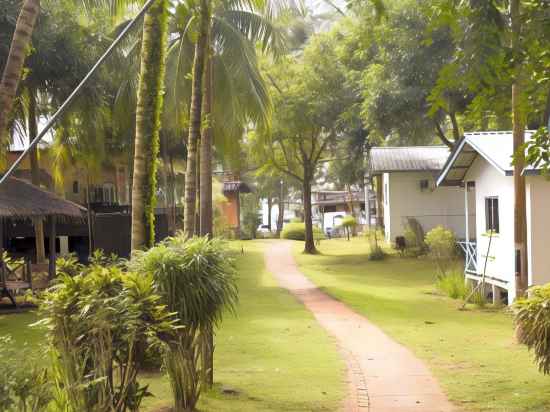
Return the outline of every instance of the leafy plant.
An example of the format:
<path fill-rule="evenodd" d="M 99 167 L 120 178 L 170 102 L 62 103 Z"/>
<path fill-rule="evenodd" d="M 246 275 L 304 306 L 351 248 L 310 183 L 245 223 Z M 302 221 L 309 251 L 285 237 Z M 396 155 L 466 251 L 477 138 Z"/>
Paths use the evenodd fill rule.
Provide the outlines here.
<path fill-rule="evenodd" d="M 445 275 L 438 278 L 436 283 L 436 287 L 442 292 L 453 299 L 465 299 L 471 291 L 471 287 L 465 282 L 465 278 L 463 273 L 459 270 L 454 270 Z"/>
<path fill-rule="evenodd" d="M 48 348 L 51 356 L 55 405 L 60 410 L 75 412 L 80 411 L 111 411 L 116 412 L 137 411 L 144 396 L 150 395 L 146 386 L 140 385 L 136 377 L 143 360 L 142 354 L 149 348 L 172 340 L 177 328 L 174 317 L 160 301 L 160 297 L 155 292 L 152 276 L 123 272 L 120 268 L 93 265 L 75 277 L 60 273 L 57 284 L 45 292 L 41 300 L 40 310 L 45 317 L 39 324 L 47 325 Z"/>
<path fill-rule="evenodd" d="M 20 266 L 24 264 L 24 260 L 20 258 L 20 259 L 13 258 L 13 257 L 9 255 L 6 251 L 2 251 L 2 259 L 7 268 L 13 271 L 20 267 Z"/>
<path fill-rule="evenodd" d="M 0 348 L 2 348 L 2 356 L 0 356 L 0 397 L 0 410 L 7 412 L 37 412 L 44 411 L 52 398 L 51 385 L 49 381 L 46 368 L 41 367 L 35 353 L 29 349 L 25 344 L 23 347 L 16 347 L 14 342 L 10 336 L 0 336 Z"/>
<path fill-rule="evenodd" d="M 550 284 L 533 287 L 528 298 L 522 298 L 516 301 L 513 307 L 515 312 L 516 336 L 519 342 L 526 345 L 529 349 L 533 351 L 539 370 L 545 374 L 550 374 Z"/>
<path fill-rule="evenodd" d="M 435 263 L 439 272 L 437 277 L 442 277 L 446 275 L 452 262 L 456 257 L 457 252 L 456 245 L 456 239 L 454 233 L 450 230 L 444 228 L 443 226 L 439 225 L 427 233 L 425 241 L 429 249 L 429 256 Z"/>
<path fill-rule="evenodd" d="M 302 223 L 287 223 L 283 228 L 281 234 L 281 238 L 287 239 L 305 241 L 305 223 L 301 222 Z M 324 235 L 321 229 L 316 226 L 313 226 L 314 239 L 318 240 L 324 238 Z"/>
<path fill-rule="evenodd" d="M 368 239 L 369 243 L 369 250 L 368 259 L 374 261 L 379 260 L 383 260 L 386 256 L 386 254 L 380 245 L 378 239 L 383 236 L 378 229 L 374 228 L 367 231 L 365 235 Z"/>
<path fill-rule="evenodd" d="M 233 310 L 238 298 L 233 262 L 224 242 L 217 238 L 212 239 L 197 237 L 187 239 L 180 235 L 169 239 L 146 251 L 135 251 L 130 264 L 131 268 L 146 275 L 152 275 L 156 282 L 158 292 L 162 297 L 169 310 L 176 313 L 180 321 L 185 327 L 178 330 L 177 339 L 169 345 L 165 355 L 165 365 L 169 376 L 174 398 L 176 412 L 193 410 L 200 396 L 205 375 L 209 372 L 203 364 L 211 350 L 209 338 L 215 326 L 221 321 L 224 310 Z"/>
<path fill-rule="evenodd" d="M 82 264 L 80 264 L 77 258 L 74 254 L 70 254 L 64 257 L 60 257 L 56 259 L 56 275 L 64 274 L 70 276 L 75 276 L 79 274 L 83 271 L 84 267 Z"/>
<path fill-rule="evenodd" d="M 339 226 L 343 228 L 344 228 L 347 238 L 348 242 L 350 239 L 350 234 L 351 230 L 357 226 L 357 221 L 354 216 L 348 215 L 342 219 Z"/>

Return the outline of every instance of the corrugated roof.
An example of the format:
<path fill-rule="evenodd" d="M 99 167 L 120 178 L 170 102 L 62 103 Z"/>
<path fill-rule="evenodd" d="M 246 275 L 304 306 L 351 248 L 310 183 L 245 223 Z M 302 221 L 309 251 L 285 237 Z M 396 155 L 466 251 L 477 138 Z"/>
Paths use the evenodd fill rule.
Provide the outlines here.
<path fill-rule="evenodd" d="M 371 173 L 376 174 L 390 172 L 421 171 L 428 171 L 437 172 L 442 169 L 449 155 L 450 151 L 447 146 L 410 146 L 406 147 L 375 147 L 370 150 L 370 161 Z"/>
<path fill-rule="evenodd" d="M 511 131 L 494 131 L 492 132 L 477 132 L 465 133 L 463 138 L 449 157 L 440 175 L 437 180 L 437 185 L 455 185 L 462 182 L 468 170 L 478 156 L 481 156 L 501 173 L 508 176 L 513 175 L 513 167 L 512 163 L 513 149 L 513 135 Z M 526 141 L 530 140 L 534 132 L 529 130 L 524 133 Z M 529 170 L 535 170 L 534 168 L 528 167 Z"/>

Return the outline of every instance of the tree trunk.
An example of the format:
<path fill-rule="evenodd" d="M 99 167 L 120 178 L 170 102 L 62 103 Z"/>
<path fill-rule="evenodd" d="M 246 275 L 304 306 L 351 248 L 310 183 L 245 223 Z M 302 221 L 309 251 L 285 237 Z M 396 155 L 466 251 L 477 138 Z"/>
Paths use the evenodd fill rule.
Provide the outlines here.
<path fill-rule="evenodd" d="M 187 154 L 186 177 L 184 208 L 184 232 L 188 237 L 192 237 L 195 232 L 195 210 L 197 198 L 196 176 L 197 172 L 197 146 L 199 142 L 201 129 L 202 93 L 202 82 L 203 76 L 207 42 L 207 33 L 209 21 L 208 12 L 208 5 L 205 0 L 201 0 L 201 13 L 200 30 L 195 49 L 192 80 L 192 90 L 189 123 L 190 121 L 187 145 Z"/>
<path fill-rule="evenodd" d="M 40 12 L 40 0 L 25 0 L 23 4 L 19 15 L 17 21 L 9 52 L 0 83 L 0 146 L 7 146 L 7 134 L 8 119 L 12 110 L 13 102 L 21 76 L 26 55 L 29 49 L 34 28 L 37 18 Z"/>
<path fill-rule="evenodd" d="M 35 236 L 36 263 L 42 263 L 46 261 L 45 248 L 44 222 L 42 218 L 33 220 Z M 35 139 L 38 133 L 37 122 L 37 117 L 36 98 L 34 90 L 28 90 L 29 99 L 28 116 L 27 120 L 29 137 L 29 144 Z M 38 151 L 36 146 L 30 151 L 31 180 L 32 184 L 39 187 L 41 183 L 40 178 L 40 169 L 38 155 Z"/>
<path fill-rule="evenodd" d="M 201 137 L 197 142 L 197 149 L 196 172 L 196 181 L 195 185 L 196 189 L 195 201 L 196 199 L 195 208 L 194 231 L 194 236 L 200 236 L 200 203 L 201 197 L 200 199 L 201 176 Z"/>
<path fill-rule="evenodd" d="M 278 209 L 277 230 L 276 234 L 278 238 L 279 237 L 282 231 L 284 223 L 284 187 L 281 183 L 281 192 L 279 196 Z"/>
<path fill-rule="evenodd" d="M 271 224 L 272 216 L 272 212 L 273 200 L 271 196 L 269 195 L 268 194 L 267 203 L 268 210 L 267 212 L 267 216 L 268 224 L 267 222 L 269 232 L 271 233 L 272 226 Z"/>
<path fill-rule="evenodd" d="M 315 254 L 317 251 L 315 245 L 313 233 L 312 215 L 311 194 L 311 177 L 307 166 L 304 170 L 303 191 L 304 218 L 305 228 L 305 242 L 304 253 L 309 254 Z"/>
<path fill-rule="evenodd" d="M 131 246 L 132 250 L 154 245 L 154 217 L 156 202 L 156 187 L 157 159 L 159 148 L 160 117 L 162 110 L 166 52 L 167 24 L 167 0 L 157 0 L 144 16 L 139 82 L 137 95 L 135 144 L 134 154 L 132 192 L 132 217 Z"/>
<path fill-rule="evenodd" d="M 209 47 L 205 65 L 203 108 L 203 116 L 205 120 L 205 125 L 201 139 L 201 154 L 200 156 L 201 166 L 200 170 L 201 174 L 200 199 L 200 236 L 212 236 L 213 230 L 212 179 L 212 143 L 213 137 L 212 118 L 211 114 L 212 108 L 213 92 L 212 87 L 213 81 L 212 74 L 211 51 Z"/>
<path fill-rule="evenodd" d="M 514 232 L 516 275 L 516 298 L 524 296 L 528 286 L 527 247 L 526 243 L 527 235 L 526 202 L 526 195 L 525 178 L 522 174 L 524 167 L 524 161 L 523 146 L 525 138 L 525 119 L 523 95 L 523 91 L 521 81 L 522 76 L 520 63 L 521 47 L 520 41 L 521 29 L 520 0 L 511 0 L 510 7 L 512 35 L 511 37 L 512 45 L 512 51 L 514 58 L 514 72 L 512 88 L 512 110 L 513 132 L 513 148 L 516 155 L 516 160 L 514 164 L 514 189 L 515 194 L 514 201 Z"/>

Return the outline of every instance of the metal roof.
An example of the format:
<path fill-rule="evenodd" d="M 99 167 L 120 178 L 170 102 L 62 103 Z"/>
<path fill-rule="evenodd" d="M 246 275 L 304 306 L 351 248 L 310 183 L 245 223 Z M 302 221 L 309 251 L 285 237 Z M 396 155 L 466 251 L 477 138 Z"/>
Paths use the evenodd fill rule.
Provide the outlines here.
<path fill-rule="evenodd" d="M 376 174 L 391 172 L 424 171 L 439 172 L 443 167 L 450 153 L 450 149 L 446 146 L 409 146 L 407 147 L 373 147 L 370 152 L 370 163 L 371 173 Z"/>
<path fill-rule="evenodd" d="M 513 135 L 511 131 L 495 131 L 493 132 L 479 132 L 465 133 L 463 138 L 455 148 L 449 157 L 442 171 L 437 180 L 437 186 L 445 185 L 448 186 L 459 185 L 461 184 L 468 170 L 479 155 L 494 167 L 502 174 L 506 176 L 513 176 L 513 170 L 512 160 L 513 152 Z M 525 136 L 526 141 L 532 138 L 534 131 L 526 130 Z M 535 172 L 536 168 L 528 167 L 523 172 Z"/>

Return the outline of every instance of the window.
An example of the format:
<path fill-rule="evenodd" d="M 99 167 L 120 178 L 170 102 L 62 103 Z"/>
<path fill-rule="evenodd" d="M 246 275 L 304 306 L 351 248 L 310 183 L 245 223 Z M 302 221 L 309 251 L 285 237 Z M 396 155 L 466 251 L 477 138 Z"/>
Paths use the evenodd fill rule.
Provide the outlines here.
<path fill-rule="evenodd" d="M 499 233 L 499 210 L 498 197 L 487 197 L 485 200 L 486 229 L 487 232 L 492 231 L 495 233 Z"/>
<path fill-rule="evenodd" d="M 76 181 L 73 181 L 73 192 L 74 194 L 78 194 L 79 192 L 79 185 L 78 181 L 74 180 Z"/>

